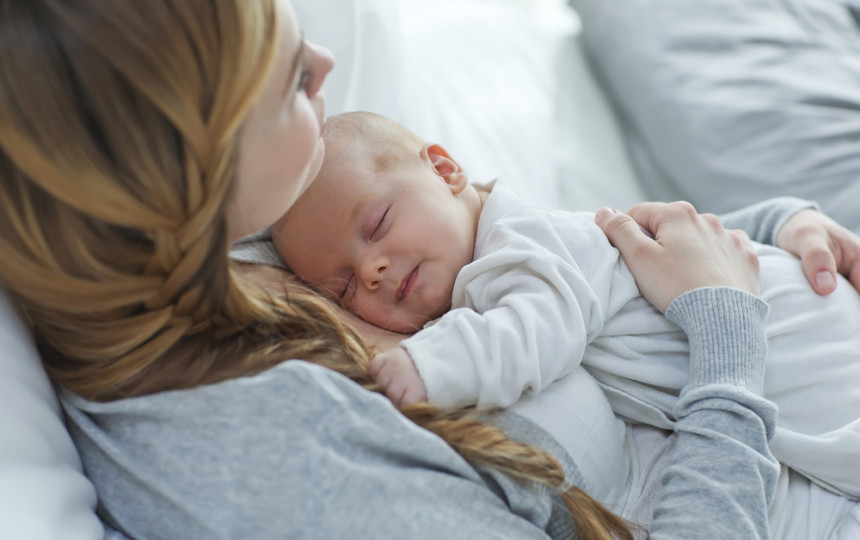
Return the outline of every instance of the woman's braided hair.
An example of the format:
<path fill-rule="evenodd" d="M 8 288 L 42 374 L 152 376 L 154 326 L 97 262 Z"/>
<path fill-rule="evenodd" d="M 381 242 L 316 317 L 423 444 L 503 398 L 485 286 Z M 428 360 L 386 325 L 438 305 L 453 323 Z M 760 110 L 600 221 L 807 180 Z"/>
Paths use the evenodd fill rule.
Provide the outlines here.
<path fill-rule="evenodd" d="M 54 381 L 90 400 L 105 401 L 201 385 L 258 373 L 290 358 L 302 358 L 337 371 L 373 390 L 366 368 L 370 353 L 358 334 L 339 319 L 336 308 L 312 291 L 296 287 L 276 298 L 240 275 L 228 258 L 225 211 L 235 175 L 241 124 L 259 92 L 276 55 L 277 16 L 272 0 L 0 0 L 0 283 L 19 302 L 32 327 L 47 370 Z M 517 478 L 558 488 L 565 476 L 558 462 L 544 451 L 509 439 L 503 432 L 474 418 L 468 411 L 446 411 L 422 403 L 402 410 L 416 424 L 439 435 L 472 464 L 489 466 Z M 576 521 L 580 538 L 632 538 L 627 525 L 574 486 L 562 494 Z"/>

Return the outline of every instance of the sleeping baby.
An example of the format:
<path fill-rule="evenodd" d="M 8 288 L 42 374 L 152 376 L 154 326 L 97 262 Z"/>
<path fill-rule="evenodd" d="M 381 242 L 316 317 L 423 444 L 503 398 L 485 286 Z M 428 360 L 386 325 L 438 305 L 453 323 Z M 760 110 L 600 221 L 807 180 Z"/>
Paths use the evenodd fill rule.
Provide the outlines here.
<path fill-rule="evenodd" d="M 616 413 L 630 421 L 672 429 L 671 409 L 687 379 L 690 346 L 684 333 L 643 297 L 621 257 L 594 221 L 594 213 L 553 210 L 532 205 L 498 182 L 472 185 L 463 169 L 440 145 L 427 142 L 390 119 L 367 113 L 349 113 L 329 118 L 325 131 L 326 155 L 319 176 L 297 203 L 271 228 L 275 247 L 289 270 L 371 324 L 398 332 L 415 334 L 375 358 L 370 370 L 394 401 L 403 404 L 426 400 L 443 407 L 506 407 L 526 392 L 539 392 L 581 363 L 600 383 Z M 780 461 L 830 489 L 854 498 L 860 496 L 860 296 L 848 282 L 842 280 L 834 293 L 822 298 L 810 288 L 798 259 L 776 247 L 755 244 L 760 264 L 761 297 L 769 304 L 768 333 L 769 356 L 763 395 L 777 404 L 780 412 L 771 448 Z"/>

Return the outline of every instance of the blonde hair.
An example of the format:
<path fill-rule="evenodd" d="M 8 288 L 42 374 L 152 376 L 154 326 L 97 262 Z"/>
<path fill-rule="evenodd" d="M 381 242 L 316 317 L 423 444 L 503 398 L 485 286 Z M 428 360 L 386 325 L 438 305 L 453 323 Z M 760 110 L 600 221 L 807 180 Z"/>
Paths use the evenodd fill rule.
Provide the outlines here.
<path fill-rule="evenodd" d="M 80 0 L 72 4 L 33 0 L 4 3 L 0 26 L 3 41 L 0 88 L 0 283 L 17 299 L 32 327 L 48 373 L 56 382 L 86 398 L 104 401 L 196 386 L 258 373 L 290 358 L 302 358 L 329 367 L 374 390 L 365 367 L 371 355 L 358 334 L 339 319 L 336 308 L 309 289 L 274 298 L 239 275 L 229 259 L 224 206 L 234 182 L 240 128 L 274 61 L 277 38 L 277 13 L 271 0 L 120 1 Z M 424 403 L 402 410 L 409 419 L 439 435 L 471 463 L 488 465 L 513 476 L 557 488 L 565 481 L 561 466 L 547 453 L 507 438 L 502 431 L 475 420 L 467 411 L 442 411 Z M 631 537 L 625 524 L 575 487 L 563 494 L 583 538 Z"/>

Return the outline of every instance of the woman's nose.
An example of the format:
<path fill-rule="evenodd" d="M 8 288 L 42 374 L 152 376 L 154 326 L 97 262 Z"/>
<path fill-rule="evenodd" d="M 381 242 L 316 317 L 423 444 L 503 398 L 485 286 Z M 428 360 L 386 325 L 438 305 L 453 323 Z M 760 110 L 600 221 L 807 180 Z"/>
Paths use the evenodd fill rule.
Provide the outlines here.
<path fill-rule="evenodd" d="M 306 41 L 309 52 L 309 62 L 313 67 L 315 76 L 308 90 L 308 96 L 311 98 L 315 97 L 321 89 L 324 82 L 328 75 L 334 67 L 334 58 L 331 52 L 324 47 Z"/>
<path fill-rule="evenodd" d="M 384 273 L 387 269 L 389 265 L 389 261 L 387 256 L 377 253 L 373 253 L 366 256 L 362 262 L 358 272 L 359 277 L 367 289 L 371 290 L 375 290 L 379 288 L 383 278 Z"/>

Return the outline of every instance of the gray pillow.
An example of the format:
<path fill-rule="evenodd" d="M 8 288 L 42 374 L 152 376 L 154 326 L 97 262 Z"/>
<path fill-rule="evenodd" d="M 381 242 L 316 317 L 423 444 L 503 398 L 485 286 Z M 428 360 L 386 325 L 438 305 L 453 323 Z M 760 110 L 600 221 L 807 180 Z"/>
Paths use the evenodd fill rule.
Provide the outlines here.
<path fill-rule="evenodd" d="M 711 0 L 707 2 L 627 0 L 621 10 L 617 3 L 594 0 L 570 0 L 583 19 L 585 44 L 590 58 L 630 130 L 638 172 L 653 198 L 688 198 L 702 211 L 725 212 L 774 196 L 793 195 L 818 201 L 825 212 L 860 233 L 860 69 L 860 2 L 854 1 L 772 0 Z"/>

